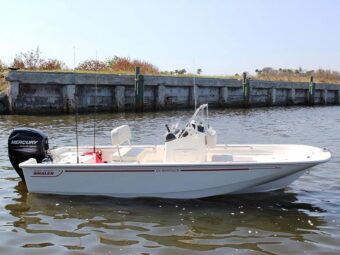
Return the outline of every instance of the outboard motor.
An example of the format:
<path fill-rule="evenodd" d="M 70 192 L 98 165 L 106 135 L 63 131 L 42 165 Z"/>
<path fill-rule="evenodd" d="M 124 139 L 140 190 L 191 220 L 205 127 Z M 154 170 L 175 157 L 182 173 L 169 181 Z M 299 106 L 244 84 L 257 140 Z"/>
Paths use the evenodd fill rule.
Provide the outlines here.
<path fill-rule="evenodd" d="M 17 128 L 12 131 L 8 139 L 8 152 L 10 161 L 12 165 L 20 177 L 24 180 L 23 170 L 19 166 L 19 164 L 31 158 L 35 158 L 39 164 L 45 159 L 53 160 L 52 159 L 48 152 L 49 148 L 48 139 L 46 135 L 40 131 L 36 129 L 28 128 Z"/>

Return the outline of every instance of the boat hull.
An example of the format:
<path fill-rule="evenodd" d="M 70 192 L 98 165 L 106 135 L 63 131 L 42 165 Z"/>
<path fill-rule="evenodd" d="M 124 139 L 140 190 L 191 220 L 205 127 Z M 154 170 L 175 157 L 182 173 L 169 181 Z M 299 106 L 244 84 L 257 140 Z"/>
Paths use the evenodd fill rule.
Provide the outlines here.
<path fill-rule="evenodd" d="M 317 164 L 311 162 L 289 164 L 225 164 L 213 165 L 209 164 L 159 165 L 100 165 L 96 164 L 88 165 L 71 165 L 73 166 L 48 164 L 38 164 L 34 166 L 25 166 L 23 170 L 27 186 L 29 192 L 34 193 L 71 195 L 97 195 L 127 198 L 144 197 L 154 197 L 184 199 L 189 199 L 229 194 L 261 192 L 280 189 L 288 185 L 305 172 L 305 170 Z"/>

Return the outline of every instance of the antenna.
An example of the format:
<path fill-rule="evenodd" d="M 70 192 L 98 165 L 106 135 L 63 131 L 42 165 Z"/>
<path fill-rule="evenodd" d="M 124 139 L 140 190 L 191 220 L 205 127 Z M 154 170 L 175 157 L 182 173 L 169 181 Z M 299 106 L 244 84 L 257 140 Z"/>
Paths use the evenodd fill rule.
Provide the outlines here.
<path fill-rule="evenodd" d="M 96 69 L 95 78 L 95 95 L 94 110 L 93 127 L 93 141 L 94 147 L 93 152 L 96 153 L 96 123 L 97 105 L 97 96 L 98 74 L 98 67 L 96 64 L 95 68 Z M 96 59 L 97 65 L 98 63 L 97 50 L 96 52 Z"/>
<path fill-rule="evenodd" d="M 76 138 L 76 148 L 77 160 L 77 164 L 79 164 L 79 149 L 78 132 L 78 94 L 76 82 L 75 75 L 75 67 L 76 63 L 75 59 L 76 59 L 75 47 L 74 45 L 73 50 L 74 63 L 73 78 L 73 83 L 75 86 L 74 100 L 75 104 L 75 112 L 76 112 L 75 116 L 75 120 L 76 126 L 75 124 Z"/>
<path fill-rule="evenodd" d="M 194 93 L 194 106 L 196 111 L 197 106 L 197 102 L 196 91 L 196 75 L 195 70 L 196 72 L 195 67 L 195 59 L 193 59 L 194 73 L 193 79 Z"/>
<path fill-rule="evenodd" d="M 196 90 L 196 79 L 194 75 L 193 79 L 194 85 L 193 83 L 194 89 L 194 103 L 195 111 L 197 107 L 197 103 Z"/>
<path fill-rule="evenodd" d="M 76 49 L 74 45 L 73 47 L 73 58 L 74 64 L 73 62 L 74 66 L 74 70 L 75 72 L 76 60 Z"/>

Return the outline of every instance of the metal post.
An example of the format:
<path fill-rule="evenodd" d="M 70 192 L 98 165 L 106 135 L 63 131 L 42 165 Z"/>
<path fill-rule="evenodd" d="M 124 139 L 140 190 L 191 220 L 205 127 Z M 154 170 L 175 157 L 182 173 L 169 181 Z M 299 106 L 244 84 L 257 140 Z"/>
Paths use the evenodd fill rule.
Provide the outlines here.
<path fill-rule="evenodd" d="M 313 76 L 310 76 L 310 79 L 308 93 L 308 104 L 310 105 L 314 105 L 315 89 L 315 84 L 313 78 Z"/>

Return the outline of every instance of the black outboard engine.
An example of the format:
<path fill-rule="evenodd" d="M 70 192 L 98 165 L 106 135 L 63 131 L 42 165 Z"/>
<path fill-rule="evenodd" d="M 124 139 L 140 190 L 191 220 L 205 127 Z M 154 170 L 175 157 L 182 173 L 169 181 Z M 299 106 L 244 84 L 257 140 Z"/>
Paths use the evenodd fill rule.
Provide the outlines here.
<path fill-rule="evenodd" d="M 12 131 L 9 137 L 8 142 L 8 152 L 10 161 L 12 165 L 20 177 L 24 180 L 23 170 L 19 166 L 19 164 L 31 158 L 35 158 L 39 164 L 46 158 L 52 161 L 52 159 L 48 152 L 49 148 L 48 139 L 46 135 L 40 131 L 36 129 L 28 128 L 17 128 Z"/>

